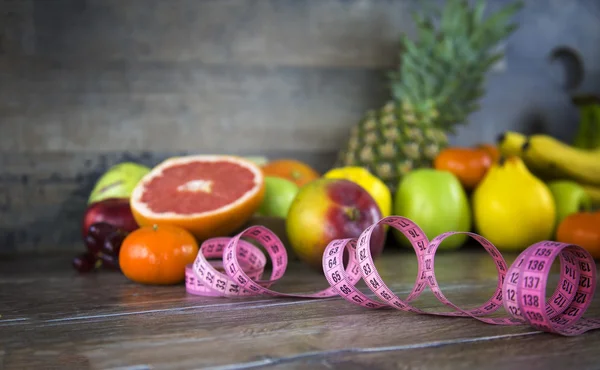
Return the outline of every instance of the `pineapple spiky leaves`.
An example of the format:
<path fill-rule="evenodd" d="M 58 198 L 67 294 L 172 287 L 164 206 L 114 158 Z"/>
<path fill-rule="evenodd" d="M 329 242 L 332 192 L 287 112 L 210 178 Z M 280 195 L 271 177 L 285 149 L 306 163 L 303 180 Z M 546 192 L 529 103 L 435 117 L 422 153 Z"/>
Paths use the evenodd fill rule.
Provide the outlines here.
<path fill-rule="evenodd" d="M 497 44 L 511 34 L 518 27 L 509 20 L 523 6 L 522 2 L 515 2 L 484 18 L 485 0 L 478 0 L 472 8 L 466 0 L 447 0 L 445 7 L 428 15 L 416 13 L 412 15 L 417 28 L 417 42 L 405 36 L 401 39 L 400 65 L 388 74 L 392 97 L 381 109 L 368 111 L 360 121 L 351 129 L 348 141 L 339 153 L 335 166 L 363 166 L 381 178 L 394 193 L 403 175 L 416 168 L 430 167 L 440 151 L 448 145 L 448 135 L 454 134 L 456 126 L 467 124 L 468 116 L 479 109 L 478 101 L 484 94 L 485 74 L 504 55 L 494 50 Z"/>

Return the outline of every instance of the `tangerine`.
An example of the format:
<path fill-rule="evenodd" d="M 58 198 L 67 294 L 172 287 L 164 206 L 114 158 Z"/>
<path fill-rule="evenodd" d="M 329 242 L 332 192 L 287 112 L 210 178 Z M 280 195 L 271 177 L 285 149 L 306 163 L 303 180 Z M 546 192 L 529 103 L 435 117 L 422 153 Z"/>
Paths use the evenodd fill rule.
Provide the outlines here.
<path fill-rule="evenodd" d="M 170 225 L 164 224 L 163 225 L 143 226 L 127 235 L 122 244 L 119 254 L 119 262 L 122 273 L 132 281 L 144 284 L 166 285 L 179 283 L 185 280 L 185 269 L 186 265 L 193 263 L 199 250 L 199 246 L 191 233 L 182 228 Z"/>
<path fill-rule="evenodd" d="M 492 164 L 492 158 L 487 150 L 478 148 L 462 147 L 449 147 L 442 150 L 437 156 L 434 161 L 434 168 L 438 170 L 444 170 L 453 173 L 460 181 L 466 190 L 473 190 L 482 180 Z"/>
<path fill-rule="evenodd" d="M 578 245 L 586 250 L 596 259 L 600 259 L 600 227 L 600 211 L 580 211 L 567 215 L 558 225 L 556 231 L 556 240 L 559 242 Z"/>
<path fill-rule="evenodd" d="M 300 187 L 322 176 L 317 171 L 307 164 L 295 159 L 283 158 L 285 159 L 280 159 L 271 161 L 262 166 L 262 170 L 265 176 L 271 176 L 280 177 L 291 181 L 295 183 Z"/>
<path fill-rule="evenodd" d="M 500 153 L 499 148 L 495 145 L 488 143 L 481 143 L 474 148 L 479 149 L 486 151 L 490 157 L 492 162 L 493 163 L 497 163 L 500 159 Z"/>

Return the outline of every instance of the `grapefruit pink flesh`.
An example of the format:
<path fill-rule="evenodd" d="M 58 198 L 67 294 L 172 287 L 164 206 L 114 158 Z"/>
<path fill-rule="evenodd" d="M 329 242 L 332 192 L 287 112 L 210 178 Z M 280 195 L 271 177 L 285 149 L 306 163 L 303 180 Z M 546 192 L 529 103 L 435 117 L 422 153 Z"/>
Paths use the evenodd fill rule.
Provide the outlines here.
<path fill-rule="evenodd" d="M 261 170 L 255 163 L 240 157 L 223 155 L 191 155 L 168 159 L 154 168 L 139 183 L 132 193 L 131 201 L 132 213 L 140 225 L 159 224 L 169 224 L 185 228 L 201 240 L 212 237 L 229 235 L 247 222 L 261 204 L 265 191 L 264 178 Z"/>
<path fill-rule="evenodd" d="M 158 213 L 171 212 L 178 214 L 189 214 L 209 212 L 225 207 L 241 197 L 255 186 L 254 175 L 251 170 L 234 163 L 226 162 L 191 162 L 191 163 L 175 165 L 164 170 L 161 176 L 154 177 L 146 184 L 144 193 L 141 199 L 151 211 Z"/>

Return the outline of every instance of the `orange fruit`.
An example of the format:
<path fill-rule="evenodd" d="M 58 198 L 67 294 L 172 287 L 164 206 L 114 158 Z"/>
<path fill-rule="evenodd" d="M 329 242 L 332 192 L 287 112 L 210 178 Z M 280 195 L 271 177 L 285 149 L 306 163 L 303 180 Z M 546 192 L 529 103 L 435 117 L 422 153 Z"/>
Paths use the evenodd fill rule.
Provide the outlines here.
<path fill-rule="evenodd" d="M 143 284 L 156 284 L 163 285 L 181 283 L 185 278 L 185 268 L 187 264 L 193 263 L 199 251 L 199 247 L 193 235 L 184 229 L 169 225 L 154 225 L 152 226 L 143 226 L 127 235 L 122 244 L 119 253 L 119 263 L 122 273 L 131 280 Z"/>
<path fill-rule="evenodd" d="M 600 259 L 600 227 L 600 211 L 595 211 L 591 212 L 585 211 L 580 211 L 567 215 L 558 225 L 556 231 L 556 241 L 571 244 L 575 244 L 585 249 L 596 259 Z"/>
<path fill-rule="evenodd" d="M 265 195 L 265 187 L 264 176 L 259 166 L 249 160 L 237 156 L 219 155 L 191 155 L 167 159 L 155 167 L 138 182 L 131 195 L 130 202 L 132 213 L 139 226 L 159 224 L 177 226 L 189 230 L 200 242 L 212 237 L 229 235 L 243 226 L 259 208 Z"/>
<path fill-rule="evenodd" d="M 494 145 L 489 143 L 482 143 L 478 145 L 477 144 L 476 149 L 483 149 L 481 150 L 487 151 L 493 163 L 497 163 L 499 161 L 500 157 L 500 152 L 497 146 Z"/>
<path fill-rule="evenodd" d="M 295 183 L 300 187 L 311 181 L 320 177 L 321 175 L 309 165 L 298 160 L 292 159 L 280 159 L 266 163 L 262 168 L 264 175 L 269 176 L 282 177 Z"/>
<path fill-rule="evenodd" d="M 451 172 L 458 178 L 465 189 L 470 190 L 474 189 L 482 180 L 492 164 L 492 160 L 488 151 L 484 149 L 465 147 L 448 147 L 440 151 L 434 160 L 434 168 L 438 170 L 443 170 Z"/>

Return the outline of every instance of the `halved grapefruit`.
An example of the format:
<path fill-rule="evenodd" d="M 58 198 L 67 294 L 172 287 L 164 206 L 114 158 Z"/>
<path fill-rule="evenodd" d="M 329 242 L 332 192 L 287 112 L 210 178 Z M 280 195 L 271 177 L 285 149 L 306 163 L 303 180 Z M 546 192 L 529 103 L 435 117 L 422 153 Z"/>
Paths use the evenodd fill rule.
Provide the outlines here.
<path fill-rule="evenodd" d="M 141 179 L 133 191 L 130 200 L 132 214 L 139 225 L 168 224 L 181 227 L 189 231 L 201 241 L 212 237 L 229 235 L 244 225 L 258 209 L 264 197 L 265 191 L 264 177 L 260 167 L 251 161 L 238 156 L 224 155 L 190 155 L 168 159 L 160 163 Z"/>

